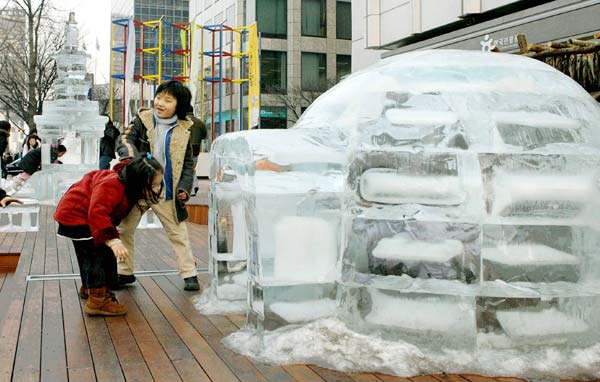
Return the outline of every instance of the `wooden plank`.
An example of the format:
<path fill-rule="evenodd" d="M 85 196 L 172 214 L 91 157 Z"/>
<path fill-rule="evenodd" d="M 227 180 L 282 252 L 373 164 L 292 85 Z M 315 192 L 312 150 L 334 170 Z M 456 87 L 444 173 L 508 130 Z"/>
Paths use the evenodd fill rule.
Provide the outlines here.
<path fill-rule="evenodd" d="M 33 282 L 25 286 L 26 291 L 16 352 L 14 360 L 14 364 L 13 379 L 20 381 L 36 381 L 40 379 L 41 373 L 41 363 L 42 316 L 41 314 L 43 307 L 43 282 Z M 45 252 L 46 225 L 41 223 L 40 230 L 36 233 L 30 270 L 30 273 L 40 274 L 44 272 Z M 48 208 L 45 207 L 40 209 L 40 221 L 45 223 L 47 216 Z"/>
<path fill-rule="evenodd" d="M 66 356 L 68 371 L 68 377 L 69 381 L 77 380 L 82 381 L 87 381 L 95 379 L 94 367 L 91 356 L 91 352 L 87 333 L 78 294 L 78 288 L 75 282 L 71 280 L 60 280 L 60 287 L 62 301 L 64 328 L 64 340 L 66 351 Z"/>
<path fill-rule="evenodd" d="M 370 373 L 348 373 L 348 374 L 352 379 L 355 382 L 381 382 L 381 380 L 374 375 Z"/>
<path fill-rule="evenodd" d="M 41 380 L 67 380 L 67 365 L 63 326 L 62 305 L 60 291 L 60 283 L 57 281 L 44 281 L 43 304 L 41 367 Z M 58 273 L 58 256 L 54 221 L 51 213 L 48 213 L 46 224 L 44 274 L 54 274 Z M 33 283 L 43 283 L 40 281 L 33 281 Z"/>
<path fill-rule="evenodd" d="M 444 382 L 466 382 L 466 380 L 459 375 L 451 374 L 437 374 L 432 376 L 438 380 Z"/>
<path fill-rule="evenodd" d="M 495 378 L 490 377 L 477 375 L 471 374 L 461 374 L 461 376 L 465 379 L 470 382 L 496 382 Z"/>
<path fill-rule="evenodd" d="M 21 253 L 24 245 L 26 236 L 26 232 L 17 232 L 15 236 L 13 243 L 9 250 L 10 253 Z"/>
<path fill-rule="evenodd" d="M 308 366 L 323 379 L 328 382 L 353 382 L 353 379 L 349 376 L 342 372 L 337 371 L 320 367 L 313 365 Z"/>
<path fill-rule="evenodd" d="M 60 280 L 60 288 L 62 301 L 65 343 L 69 381 L 86 381 L 95 380 L 94 366 L 92 360 L 90 347 L 81 305 L 78 293 L 78 284 L 73 280 Z M 62 237 L 57 237 L 57 245 L 59 269 L 59 273 L 65 274 L 73 272 L 73 266 L 71 262 L 71 253 L 74 253 L 74 249 L 70 240 Z"/>
<path fill-rule="evenodd" d="M 63 322 L 61 298 L 59 281 L 43 281 L 44 288 L 43 292 L 42 329 L 41 372 L 41 380 L 48 380 L 65 381 L 68 379 L 67 372 L 67 366 L 65 342 L 65 334 L 63 328 Z M 33 282 L 42 284 L 41 280 Z"/>
<path fill-rule="evenodd" d="M 133 298 L 148 324 L 175 367 L 179 375 L 184 381 L 189 380 L 192 375 L 192 380 L 200 382 L 209 382 L 210 380 L 189 350 L 151 299 L 143 287 L 129 287 L 126 292 Z"/>
<path fill-rule="evenodd" d="M 206 328 L 205 320 L 198 321 L 197 329 L 216 351 L 234 371 L 238 377 L 244 381 L 261 380 L 263 376 L 269 381 L 292 381 L 295 379 L 287 373 L 284 368 L 256 363 L 236 354 L 225 347 L 221 343 L 222 337 L 238 330 L 238 326 L 226 318 L 218 315 L 207 316 L 208 319 L 221 334 L 215 334 L 212 328 Z M 192 323 L 197 322 L 198 312 L 188 300 L 184 298 L 177 288 L 180 281 L 174 276 L 163 278 L 155 278 L 156 282 L 161 288 L 173 301 L 173 302 Z M 335 375 L 339 378 L 351 381 L 351 379 L 342 373 L 323 369 L 323 374 L 327 374 L 331 379 Z M 155 256 L 153 259 L 153 266 L 158 267 L 165 266 L 160 262 L 165 260 L 163 256 Z M 206 246 L 202 251 L 206 254 Z M 172 284 L 167 283 L 167 278 Z M 205 330 L 210 329 L 209 333 Z"/>
<path fill-rule="evenodd" d="M 204 205 L 188 205 L 187 207 L 189 214 L 189 222 L 201 225 L 208 225 L 208 206 Z"/>
<path fill-rule="evenodd" d="M 11 283 L 0 294 L 0 306 L 6 307 L 6 309 L 0 309 L 0 344 L 0 359 L 4 360 L 0 364 L 0 381 L 10 381 L 12 375 L 15 355 L 18 343 L 18 339 L 27 287 L 25 278 L 30 269 L 33 257 L 33 250 L 35 242 L 36 233 L 28 232 L 23 252 Z"/>
<path fill-rule="evenodd" d="M 384 374 L 378 373 L 374 373 L 375 377 L 376 376 L 383 381 L 398 382 L 410 382 L 410 379 L 405 377 L 401 377 Z"/>
<path fill-rule="evenodd" d="M 234 353 L 221 344 L 221 338 L 239 328 L 228 320 L 219 316 L 208 316 L 209 321 L 222 320 L 213 326 L 209 325 L 207 320 L 201 320 L 198 312 L 181 291 L 181 279 L 175 276 L 165 278 L 160 276 L 153 279 L 169 297 L 172 301 L 208 342 L 208 343 L 242 381 L 262 381 L 266 379 L 270 381 L 293 382 L 292 378 L 281 368 L 252 362 L 244 357 Z M 155 255 L 152 260 L 146 263 L 146 268 L 164 268 L 168 259 L 165 255 L 169 251 L 158 243 L 152 243 Z"/>
<path fill-rule="evenodd" d="M 439 380 L 434 377 L 430 375 L 422 375 L 418 376 L 410 377 L 409 380 L 413 382 L 439 382 Z"/>
<path fill-rule="evenodd" d="M 141 353 L 124 316 L 105 317 L 105 319 L 122 370 L 127 381 L 137 380 L 142 381 L 146 381 L 153 380 L 150 371 Z"/>
<path fill-rule="evenodd" d="M 9 232 L 4 236 L 2 241 L 0 241 L 0 254 L 4 254 L 9 253 L 16 236 L 16 232 Z"/>
<path fill-rule="evenodd" d="M 4 255 L 0 255 L 0 272 L 5 273 L 11 273 L 15 271 L 19 261 L 20 256 L 16 254 L 2 254 Z"/>
<path fill-rule="evenodd" d="M 184 342 L 210 378 L 214 382 L 230 382 L 239 380 L 233 373 L 228 366 L 214 351 L 206 341 L 176 308 L 155 283 L 147 278 L 140 278 L 139 281 L 166 318 L 171 324 L 175 331 Z"/>
<path fill-rule="evenodd" d="M 281 367 L 298 382 L 323 382 L 324 380 L 310 368 L 305 365 L 285 365 Z"/>
<path fill-rule="evenodd" d="M 89 342 L 92 359 L 97 380 L 109 382 L 115 381 L 125 381 L 125 379 L 109 332 L 104 319 L 100 317 L 91 317 L 83 315 Z"/>
<path fill-rule="evenodd" d="M 171 362 L 154 333 L 144 318 L 130 294 L 125 291 L 119 294 L 119 302 L 128 307 L 128 312 L 125 318 L 131 330 L 132 334 L 147 365 L 153 378 L 160 381 L 180 381 L 177 371 Z"/>
<path fill-rule="evenodd" d="M 246 316 L 244 315 L 239 314 L 237 315 L 226 315 L 225 317 L 228 319 L 235 325 L 239 328 L 241 328 L 245 326 L 246 322 Z"/>

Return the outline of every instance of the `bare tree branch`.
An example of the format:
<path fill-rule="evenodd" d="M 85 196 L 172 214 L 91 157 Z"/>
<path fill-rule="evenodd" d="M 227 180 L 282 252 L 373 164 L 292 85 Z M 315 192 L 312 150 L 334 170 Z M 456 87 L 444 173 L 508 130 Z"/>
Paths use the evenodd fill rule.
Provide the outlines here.
<path fill-rule="evenodd" d="M 43 102 L 49 95 L 53 83 L 57 76 L 56 65 L 52 56 L 63 45 L 62 23 L 58 23 L 49 16 L 51 5 L 50 0 L 12 0 L 8 3 L 10 11 L 12 18 L 12 38 L 4 43 L 3 55 L 0 56 L 0 101 L 6 109 L 22 118 L 32 128 L 36 126 L 33 120 L 34 115 L 41 113 Z"/>
<path fill-rule="evenodd" d="M 271 95 L 279 103 L 284 105 L 287 110 L 287 120 L 292 123 L 294 123 L 300 118 L 303 108 L 307 108 L 313 102 L 324 92 L 331 87 L 336 84 L 337 80 L 331 79 L 324 83 L 306 88 L 302 90 L 301 86 L 288 88 L 287 90 L 283 90 L 276 88 L 268 88 L 265 93 Z"/>

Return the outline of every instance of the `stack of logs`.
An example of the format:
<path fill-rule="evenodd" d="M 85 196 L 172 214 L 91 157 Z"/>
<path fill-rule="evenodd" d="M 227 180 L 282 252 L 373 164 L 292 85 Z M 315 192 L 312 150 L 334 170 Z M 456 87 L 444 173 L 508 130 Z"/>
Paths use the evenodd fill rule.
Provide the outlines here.
<path fill-rule="evenodd" d="M 594 40 L 585 41 L 573 39 L 563 42 L 550 42 L 546 44 L 527 44 L 526 39 L 524 35 L 518 35 L 519 50 L 522 55 L 538 59 L 552 66 L 577 81 L 580 85 L 594 96 L 594 98 L 600 102 L 600 32 L 594 35 Z"/>

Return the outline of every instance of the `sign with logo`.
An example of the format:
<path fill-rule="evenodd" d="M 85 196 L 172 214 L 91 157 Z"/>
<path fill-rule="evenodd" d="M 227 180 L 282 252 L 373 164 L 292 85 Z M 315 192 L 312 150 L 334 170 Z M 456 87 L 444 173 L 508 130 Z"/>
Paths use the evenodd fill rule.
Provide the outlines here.
<path fill-rule="evenodd" d="M 503 51 L 509 50 L 513 49 L 518 48 L 518 43 L 517 34 L 495 38 L 494 38 L 487 33 L 480 42 L 481 50 L 485 52 L 490 52 L 494 46 L 498 48 L 498 50 Z"/>

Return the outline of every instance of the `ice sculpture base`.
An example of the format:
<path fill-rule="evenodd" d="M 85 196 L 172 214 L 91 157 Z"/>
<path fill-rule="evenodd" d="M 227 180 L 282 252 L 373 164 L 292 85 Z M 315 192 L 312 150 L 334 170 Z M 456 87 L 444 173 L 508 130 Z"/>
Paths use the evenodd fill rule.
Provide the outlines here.
<path fill-rule="evenodd" d="M 313 321 L 320 318 L 330 317 L 336 315 L 336 297 L 337 287 L 336 283 L 312 284 L 282 285 L 272 284 L 272 285 L 251 281 L 249 285 L 249 300 L 248 325 L 259 330 L 273 330 L 287 325 Z"/>
<path fill-rule="evenodd" d="M 142 229 L 161 228 L 163 227 L 160 221 L 154 212 L 150 209 L 143 214 L 139 223 L 138 224 L 137 229 Z"/>
<path fill-rule="evenodd" d="M 479 348 L 508 349 L 522 347 L 554 346 L 583 347 L 592 345 L 600 339 L 600 327 L 597 318 L 600 313 L 600 293 L 583 289 L 575 284 L 565 283 L 549 286 L 544 290 L 530 290 L 526 294 L 527 287 L 536 288 L 534 283 L 510 286 L 504 283 L 491 283 L 482 287 L 466 287 L 463 292 L 471 289 L 470 293 L 459 294 L 441 284 L 438 291 L 430 286 L 436 283 L 429 279 L 430 289 L 413 284 L 402 290 L 387 289 L 378 287 L 342 285 L 340 289 L 340 317 L 352 330 L 369 335 L 377 335 L 387 339 L 404 341 L 426 348 L 437 348 L 442 347 L 474 351 Z"/>
<path fill-rule="evenodd" d="M 21 199 L 22 204 L 13 203 L 6 207 L 0 209 L 0 232 L 34 232 L 39 230 L 39 212 L 40 210 L 39 201 L 32 199 Z"/>

